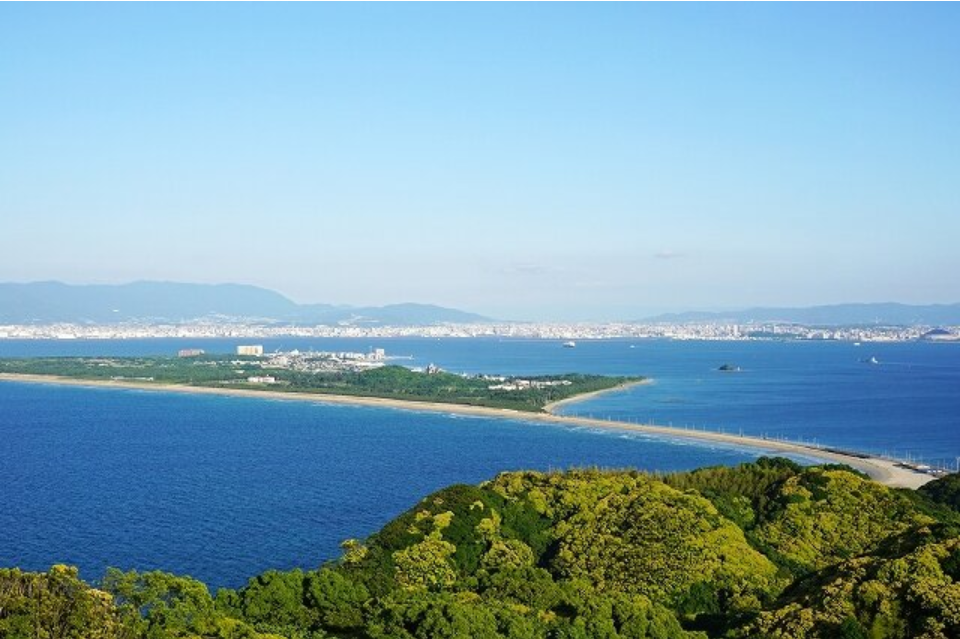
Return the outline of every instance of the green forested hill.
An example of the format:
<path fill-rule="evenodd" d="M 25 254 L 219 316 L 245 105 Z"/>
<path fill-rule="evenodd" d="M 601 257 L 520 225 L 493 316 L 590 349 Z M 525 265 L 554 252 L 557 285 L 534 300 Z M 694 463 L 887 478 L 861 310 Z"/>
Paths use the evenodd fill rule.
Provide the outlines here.
<path fill-rule="evenodd" d="M 283 637 L 588 639 L 711 637 L 803 637 L 947 638 L 960 636 L 960 515 L 955 510 L 955 478 L 939 479 L 920 492 L 888 489 L 839 466 L 802 468 L 786 460 L 764 459 L 752 464 L 662 476 L 631 472 L 572 471 L 564 473 L 507 472 L 479 486 L 454 485 L 430 496 L 365 541 L 347 540 L 340 560 L 313 571 L 265 572 L 238 590 L 222 589 L 213 597 L 202 583 L 164 573 L 109 572 L 95 588 L 83 583 L 72 568 L 58 566 L 43 574 L 0 570 L 0 637 L 129 638 L 205 637 L 232 638 Z"/>

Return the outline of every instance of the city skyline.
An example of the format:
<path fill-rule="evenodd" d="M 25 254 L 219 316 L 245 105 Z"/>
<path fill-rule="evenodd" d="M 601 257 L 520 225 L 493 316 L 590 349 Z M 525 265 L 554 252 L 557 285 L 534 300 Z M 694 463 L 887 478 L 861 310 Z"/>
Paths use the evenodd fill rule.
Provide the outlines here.
<path fill-rule="evenodd" d="M 794 6 L 582 6 L 27 6 L 0 6 L 0 78 L 14 99 L 0 102 L 0 211 L 12 232 L 0 234 L 0 281 L 60 280 L 75 283 L 119 283 L 140 280 L 249 283 L 278 291 L 298 302 L 366 305 L 423 301 L 501 318 L 592 320 L 636 318 L 661 312 L 861 302 L 950 303 L 960 299 L 955 238 L 960 237 L 960 72 L 956 6 Z"/>

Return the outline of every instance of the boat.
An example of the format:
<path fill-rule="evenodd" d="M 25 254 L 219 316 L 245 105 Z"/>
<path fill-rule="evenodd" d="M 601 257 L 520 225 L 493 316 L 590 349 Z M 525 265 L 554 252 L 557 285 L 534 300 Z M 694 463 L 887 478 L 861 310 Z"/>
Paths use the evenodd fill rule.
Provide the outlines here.
<path fill-rule="evenodd" d="M 577 344 L 573 341 L 565 341 L 567 342 L 563 342 L 562 346 L 565 348 L 575 348 Z"/>

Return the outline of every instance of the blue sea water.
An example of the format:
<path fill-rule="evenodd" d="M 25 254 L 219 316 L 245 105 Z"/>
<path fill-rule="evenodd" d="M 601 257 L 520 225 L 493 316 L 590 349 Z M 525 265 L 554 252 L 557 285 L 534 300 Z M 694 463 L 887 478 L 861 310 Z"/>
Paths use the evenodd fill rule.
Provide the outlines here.
<path fill-rule="evenodd" d="M 758 452 L 605 431 L 479 418 L 277 400 L 178 395 L 173 393 L 0 383 L 0 565 L 42 570 L 56 562 L 77 564 L 87 579 L 98 579 L 107 565 L 190 574 L 215 587 L 240 585 L 249 577 L 268 568 L 312 567 L 336 556 L 342 539 L 367 535 L 435 489 L 457 482 L 477 483 L 503 470 L 563 468 L 588 465 L 670 470 L 751 460 Z M 774 342 L 685 342 L 616 340 L 579 343 L 573 350 L 551 341 L 430 339 L 356 340 L 263 340 L 268 349 L 364 350 L 380 346 L 409 366 L 435 363 L 451 371 L 530 374 L 574 371 L 650 375 L 654 383 L 564 407 L 570 413 L 816 440 L 822 444 L 906 455 L 952 465 L 960 452 L 960 349 L 952 344 L 865 344 Z M 238 340 L 0 341 L 0 356 L 160 354 L 195 345 L 213 352 L 230 352 Z M 740 366 L 740 373 L 719 373 L 716 367 L 727 362 Z"/>

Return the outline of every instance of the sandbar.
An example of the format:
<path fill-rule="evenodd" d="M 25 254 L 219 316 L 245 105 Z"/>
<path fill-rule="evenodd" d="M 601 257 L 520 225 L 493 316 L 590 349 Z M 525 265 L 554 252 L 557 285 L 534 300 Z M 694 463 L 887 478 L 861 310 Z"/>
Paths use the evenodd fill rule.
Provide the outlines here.
<path fill-rule="evenodd" d="M 104 388 L 128 389 L 210 395 L 262 398 L 411 410 L 507 419 L 514 421 L 547 423 L 570 426 L 609 429 L 642 433 L 670 439 L 677 438 L 740 447 L 775 453 L 788 453 L 832 463 L 845 464 L 864 473 L 877 482 L 888 486 L 915 489 L 935 478 L 930 475 L 898 466 L 896 462 L 878 457 L 825 449 L 811 445 L 752 436 L 601 419 L 579 416 L 559 415 L 549 412 L 561 405 L 632 386 L 650 382 L 646 380 L 629 383 L 601 391 L 580 395 L 548 405 L 541 413 L 458 404 L 319 393 L 202 387 L 179 384 L 168 384 L 122 380 L 88 380 L 49 375 L 0 373 L 0 381 L 7 381 Z"/>

